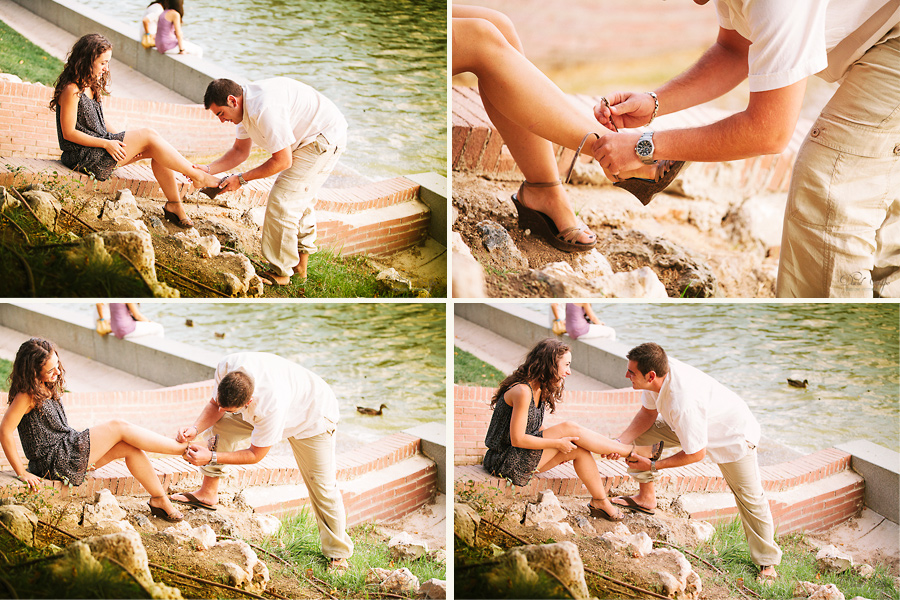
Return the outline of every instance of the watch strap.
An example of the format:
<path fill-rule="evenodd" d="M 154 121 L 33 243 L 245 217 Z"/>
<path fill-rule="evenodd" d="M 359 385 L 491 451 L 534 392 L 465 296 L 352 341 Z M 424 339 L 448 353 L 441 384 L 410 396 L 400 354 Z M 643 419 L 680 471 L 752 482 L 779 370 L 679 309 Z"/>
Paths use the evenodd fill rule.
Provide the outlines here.
<path fill-rule="evenodd" d="M 243 186 L 247 184 L 247 183 L 243 176 L 243 173 L 239 173 L 238 176 L 239 182 L 241 186 Z"/>
<path fill-rule="evenodd" d="M 654 99 L 655 105 L 653 112 L 650 119 L 647 124 L 649 125 L 657 117 L 659 109 L 659 102 L 657 94 L 649 90 L 648 94 Z"/>

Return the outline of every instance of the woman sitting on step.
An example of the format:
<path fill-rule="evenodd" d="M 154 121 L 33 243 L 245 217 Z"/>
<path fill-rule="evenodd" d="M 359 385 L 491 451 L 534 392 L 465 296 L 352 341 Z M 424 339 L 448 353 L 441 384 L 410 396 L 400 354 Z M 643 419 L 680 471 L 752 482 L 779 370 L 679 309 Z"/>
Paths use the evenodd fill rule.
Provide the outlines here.
<path fill-rule="evenodd" d="M 65 373 L 54 344 L 39 338 L 31 338 L 19 347 L 10 377 L 9 405 L 0 424 L 0 444 L 17 477 L 32 490 L 37 490 L 42 477 L 61 481 L 68 485 L 81 485 L 89 466 L 99 467 L 119 458 L 124 458 L 126 467 L 150 495 L 149 506 L 152 515 L 171 522 L 181 521 L 184 517 L 172 504 L 145 452 L 178 455 L 183 453 L 187 445 L 124 421 L 113 420 L 79 432 L 69 426 L 61 398 L 65 388 Z M 22 466 L 13 437 L 16 428 L 28 463 L 28 471 Z"/>
<path fill-rule="evenodd" d="M 530 351 L 522 364 L 501 383 L 491 402 L 493 414 L 485 439 L 488 449 L 483 460 L 484 467 L 493 475 L 506 478 L 516 485 L 523 486 L 528 484 L 533 474 L 543 472 L 571 460 L 576 473 L 593 497 L 588 506 L 591 516 L 619 522 L 624 518 L 619 509 L 609 501 L 592 452 L 603 455 L 614 454 L 630 457 L 634 454 L 646 457 L 657 457 L 662 451 L 662 442 L 652 446 L 638 446 L 623 444 L 568 421 L 544 429 L 543 420 L 546 408 L 555 413 L 556 403 L 561 400 L 565 378 L 570 374 L 571 354 L 569 346 L 555 339 L 544 339 Z"/>
<path fill-rule="evenodd" d="M 217 178 L 195 167 L 153 129 L 139 129 L 122 132 L 112 132 L 106 126 L 101 103 L 101 95 L 106 93 L 110 78 L 109 65 L 112 54 L 112 44 L 100 34 L 88 34 L 79 39 L 72 48 L 63 70 L 56 83 L 50 109 L 56 111 L 58 140 L 62 152 L 61 161 L 66 167 L 88 174 L 101 181 L 105 181 L 116 167 L 149 158 L 152 170 L 167 200 L 163 210 L 164 217 L 183 229 L 194 225 L 184 212 L 174 172 L 181 173 L 190 178 L 195 189 L 219 184 Z"/>
<path fill-rule="evenodd" d="M 556 248 L 566 252 L 587 252 L 596 245 L 597 238 L 574 214 L 560 180 L 558 167 L 551 142 L 573 150 L 590 149 L 591 143 L 602 138 L 606 130 L 590 115 L 574 106 L 563 92 L 525 57 L 522 45 L 510 20 L 504 14 L 483 7 L 452 5 L 452 74 L 471 72 L 478 77 L 479 91 L 484 108 L 526 179 L 512 199 L 517 211 L 520 228 L 527 228 Z M 668 161 L 659 161 L 634 171 L 613 174 L 605 170 L 608 178 L 634 195 L 646 206 L 654 194 L 666 188 L 676 176 L 684 163 Z"/>

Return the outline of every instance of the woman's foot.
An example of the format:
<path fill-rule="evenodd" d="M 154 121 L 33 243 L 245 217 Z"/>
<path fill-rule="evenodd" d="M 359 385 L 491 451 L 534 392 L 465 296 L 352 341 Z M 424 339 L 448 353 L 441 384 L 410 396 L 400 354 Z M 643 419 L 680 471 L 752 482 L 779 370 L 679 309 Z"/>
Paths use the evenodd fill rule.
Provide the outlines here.
<path fill-rule="evenodd" d="M 181 228 L 186 229 L 194 226 L 193 221 L 185 214 L 183 203 L 179 201 L 176 202 L 168 201 L 164 204 L 163 211 L 164 217 L 169 221 Z"/>
<path fill-rule="evenodd" d="M 194 188 L 198 188 L 217 187 L 220 182 L 220 178 L 217 177 L 197 168 L 193 168 L 191 173 L 186 175 L 191 179 Z"/>
<path fill-rule="evenodd" d="M 148 503 L 152 515 L 159 517 L 171 522 L 177 522 L 183 520 L 184 515 L 173 506 L 168 496 L 164 496 L 151 497 Z"/>
<path fill-rule="evenodd" d="M 575 243 L 588 245 L 595 244 L 597 237 L 575 215 L 568 201 L 567 195 L 561 185 L 554 185 L 546 187 L 534 187 L 527 184 L 522 188 L 522 192 L 527 189 L 527 193 L 518 193 L 518 201 L 524 206 L 544 214 L 552 220 L 558 231 L 564 231 L 572 227 L 582 228 L 580 235 L 573 240 Z"/>
<path fill-rule="evenodd" d="M 623 520 L 625 515 L 606 498 L 601 499 L 593 498 L 588 505 L 589 511 L 592 517 L 602 518 L 606 520 L 614 522 Z"/>
<path fill-rule="evenodd" d="M 651 446 L 640 446 L 632 445 L 632 449 L 626 457 L 626 461 L 634 455 L 655 460 L 658 460 L 662 452 L 665 443 L 661 441 Z"/>

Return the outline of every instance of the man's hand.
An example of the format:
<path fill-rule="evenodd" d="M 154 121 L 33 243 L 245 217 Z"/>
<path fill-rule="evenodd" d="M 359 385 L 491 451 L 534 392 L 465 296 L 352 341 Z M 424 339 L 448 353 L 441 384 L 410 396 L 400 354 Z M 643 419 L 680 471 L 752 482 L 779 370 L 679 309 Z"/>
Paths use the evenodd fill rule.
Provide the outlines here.
<path fill-rule="evenodd" d="M 39 487 L 41 483 L 41 479 L 35 475 L 29 472 L 26 472 L 22 475 L 17 477 L 20 481 L 26 484 L 31 490 L 36 491 Z"/>
<path fill-rule="evenodd" d="M 238 190 L 241 186 L 238 175 L 232 175 L 227 177 L 220 183 L 218 187 L 225 192 L 229 192 Z"/>
<path fill-rule="evenodd" d="M 191 464 L 197 466 L 202 466 L 206 465 L 211 461 L 212 455 L 211 451 L 204 446 L 196 444 L 191 444 L 184 453 L 185 460 Z"/>
<path fill-rule="evenodd" d="M 594 106 L 594 115 L 598 122 L 613 131 L 623 128 L 634 128 L 648 124 L 653 114 L 656 104 L 652 96 L 645 92 L 613 92 L 605 97 L 610 105 L 601 102 Z"/>
<path fill-rule="evenodd" d="M 199 434 L 198 428 L 194 425 L 193 425 L 180 429 L 177 433 L 175 439 L 179 443 L 183 443 L 188 442 L 194 439 Z"/>
<path fill-rule="evenodd" d="M 629 468 L 639 471 L 651 471 L 651 463 L 649 458 L 643 457 L 636 454 L 629 459 L 626 459 L 626 462 L 629 466 Z"/>
<path fill-rule="evenodd" d="M 603 168 L 618 177 L 619 173 L 633 171 L 645 166 L 634 150 L 641 134 L 637 133 L 608 133 L 598 140 L 594 141 L 592 148 L 593 157 L 598 161 Z"/>

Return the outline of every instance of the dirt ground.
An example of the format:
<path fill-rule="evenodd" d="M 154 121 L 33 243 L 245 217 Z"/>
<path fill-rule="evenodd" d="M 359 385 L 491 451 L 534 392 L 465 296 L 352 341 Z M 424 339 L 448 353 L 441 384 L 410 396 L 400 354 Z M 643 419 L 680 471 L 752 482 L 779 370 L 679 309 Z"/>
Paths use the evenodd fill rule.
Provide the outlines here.
<path fill-rule="evenodd" d="M 609 186 L 568 185 L 567 192 L 576 212 L 598 236 L 597 250 L 604 255 L 615 242 L 613 231 L 626 236 L 636 230 L 653 237 L 662 237 L 683 247 L 712 271 L 718 282 L 718 297 L 773 297 L 777 256 L 768 257 L 764 248 L 736 243 L 725 226 L 709 229 L 685 217 L 685 204 L 691 200 L 668 194 L 660 194 L 646 208 L 625 191 Z M 495 266 L 481 243 L 476 224 L 486 219 L 494 220 L 507 229 L 515 244 L 527 259 L 529 269 L 537 269 L 553 262 L 564 261 L 572 264 L 575 256 L 555 249 L 541 240 L 531 237 L 518 227 L 515 209 L 510 198 L 519 183 L 491 180 L 455 171 L 453 181 L 454 206 L 459 214 L 452 228 L 459 232 L 477 260 L 484 266 L 488 295 L 492 297 L 549 297 L 549 285 L 532 277 L 527 269 L 515 273 Z M 650 264 L 637 254 L 618 254 L 609 260 L 614 271 L 628 271 Z M 680 295 L 675 283 L 681 274 L 663 269 L 654 269 L 671 297 Z"/>

